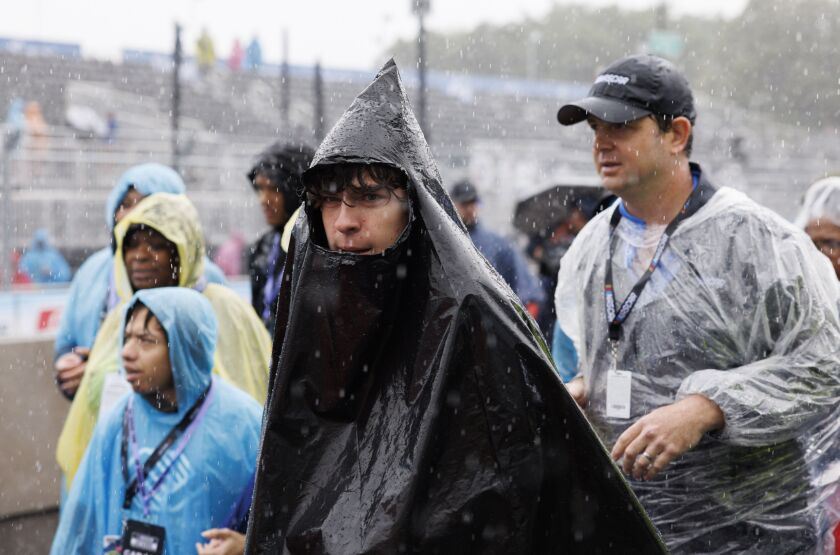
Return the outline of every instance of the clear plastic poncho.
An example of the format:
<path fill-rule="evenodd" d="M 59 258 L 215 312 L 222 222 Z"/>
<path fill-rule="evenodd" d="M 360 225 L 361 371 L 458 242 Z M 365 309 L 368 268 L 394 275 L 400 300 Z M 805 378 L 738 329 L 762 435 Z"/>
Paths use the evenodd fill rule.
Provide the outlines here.
<path fill-rule="evenodd" d="M 204 541 L 200 534 L 205 529 L 221 526 L 248 485 L 255 469 L 261 414 L 260 405 L 243 392 L 217 378 L 210 378 L 218 329 L 212 307 L 205 297 L 187 289 L 166 287 L 139 291 L 129 305 L 139 300 L 155 315 L 166 332 L 178 405 L 177 412 L 168 413 L 157 410 L 139 394 L 128 393 L 97 426 L 63 510 L 51 550 L 52 554 L 102 554 L 104 535 L 121 535 L 124 519 L 134 519 L 165 527 L 166 531 L 164 554 L 195 553 L 195 543 Z M 149 516 L 145 518 L 141 494 L 134 496 L 129 510 L 122 509 L 126 486 L 120 457 L 123 417 L 129 398 L 133 397 L 133 414 L 140 460 L 144 462 L 208 387 L 212 379 L 213 385 L 206 401 L 208 407 L 191 434 L 184 450 L 176 457 L 177 448 L 169 449 L 149 473 L 146 484 L 154 484 L 163 476 L 160 486 L 149 500 Z M 124 328 L 125 308 L 120 310 L 120 337 Z M 129 464 L 129 481 L 137 477 L 134 465 Z"/>
<path fill-rule="evenodd" d="M 795 220 L 795 224 L 799 227 L 804 228 L 810 223 L 818 220 L 822 220 L 840 226 L 840 177 L 829 177 L 818 181 L 811 185 L 806 193 L 802 206 Z"/>
<path fill-rule="evenodd" d="M 673 552 L 731 553 L 783 553 L 814 549 L 829 528 L 819 498 L 831 488 L 816 474 L 827 467 L 826 451 L 815 447 L 837 427 L 840 392 L 840 328 L 837 315 L 838 287 L 832 268 L 801 231 L 732 189 L 723 188 L 676 230 L 658 268 L 624 324 L 618 350 L 619 369 L 633 371 L 630 420 L 606 418 L 606 380 L 611 361 L 604 304 L 604 277 L 612 210 L 605 211 L 587 225 L 563 259 L 556 294 L 556 310 L 563 329 L 576 344 L 589 401 L 586 414 L 605 443 L 610 447 L 631 423 L 653 410 L 694 393 L 714 400 L 726 417 L 725 429 L 705 437 L 700 444 L 677 459 L 650 482 L 630 480 L 633 488 Z M 647 227 L 623 217 L 618 226 L 613 266 L 617 302 L 622 302 L 649 262 L 663 228 Z"/>
<path fill-rule="evenodd" d="M 180 259 L 179 286 L 200 290 L 210 302 L 218 319 L 219 333 L 213 372 L 263 403 L 267 395 L 268 367 L 271 351 L 271 340 L 261 321 L 248 303 L 227 287 L 215 284 L 207 284 L 203 277 L 205 251 L 202 231 L 195 208 L 185 196 L 159 193 L 142 200 L 115 228 L 116 252 L 122 254 L 124 238 L 130 226 L 140 223 L 156 230 L 176 245 Z M 110 313 L 101 326 L 90 354 L 86 371 L 72 404 L 58 443 L 57 458 L 69 488 L 97 420 L 105 376 L 119 368 L 119 338 L 122 312 L 120 305 Z M 115 255 L 115 277 L 117 292 L 122 302 L 127 302 L 134 293 L 129 282 L 123 258 Z"/>

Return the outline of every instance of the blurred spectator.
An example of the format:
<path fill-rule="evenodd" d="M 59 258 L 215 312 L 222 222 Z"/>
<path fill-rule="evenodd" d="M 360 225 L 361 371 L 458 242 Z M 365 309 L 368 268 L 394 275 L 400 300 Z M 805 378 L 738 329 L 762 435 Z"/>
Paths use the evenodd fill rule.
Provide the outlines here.
<path fill-rule="evenodd" d="M 480 224 L 479 219 L 480 200 L 474 185 L 465 179 L 453 185 L 450 196 L 476 247 L 517 295 L 533 317 L 538 318 L 541 304 L 548 298 L 542 291 L 536 278 L 532 274 L 523 255 L 514 246 L 510 241 Z"/>
<path fill-rule="evenodd" d="M 29 247 L 21 258 L 19 264 L 20 270 L 29 276 L 33 283 L 53 283 L 66 282 L 71 279 L 71 270 L 63 256 L 50 244 L 47 230 L 42 228 L 35 231 Z"/>
<path fill-rule="evenodd" d="M 45 169 L 44 161 L 46 154 L 46 150 L 49 145 L 48 127 L 43 117 L 39 103 L 34 101 L 30 101 L 26 105 L 24 113 L 26 125 L 26 129 L 29 139 L 26 144 L 30 147 L 29 160 L 26 164 L 32 180 L 33 185 L 42 182 Z"/>
<path fill-rule="evenodd" d="M 532 237 L 529 243 L 528 250 L 529 255 L 538 263 L 540 280 L 546 299 L 549 299 L 541 313 L 538 322 L 545 337 L 552 337 L 552 332 L 556 318 L 553 303 L 549 300 L 553 299 L 561 259 L 568 249 L 576 236 L 589 220 L 598 200 L 593 196 L 583 196 L 573 200 L 567 216 L 561 220 L 556 222 L 541 233 Z"/>
<path fill-rule="evenodd" d="M 238 276 L 242 274 L 242 252 L 245 245 L 245 240 L 240 231 L 233 231 L 229 236 L 219 247 L 212 261 L 223 271 L 226 276 Z"/>
<path fill-rule="evenodd" d="M 578 356 L 572 340 L 565 334 L 560 325 L 555 322 L 553 329 L 551 350 L 553 359 L 556 367 L 561 378 L 564 382 L 569 382 L 577 375 L 578 363 Z M 591 217 L 593 217 L 611 206 L 617 199 L 616 195 L 610 194 L 601 199 L 592 211 Z"/>
<path fill-rule="evenodd" d="M 121 315 L 121 368 L 133 391 L 123 395 L 111 412 L 100 420 L 60 518 L 51 554 L 135 553 L 189 554 L 203 530 L 221 524 L 254 473 L 260 429 L 260 405 L 246 394 L 212 375 L 217 339 L 222 342 L 213 308 L 205 296 L 186 288 L 170 287 L 138 291 Z M 160 549 L 135 551 L 129 548 L 134 531 L 161 543 Z"/>
<path fill-rule="evenodd" d="M 3 147 L 7 150 L 13 149 L 26 129 L 26 118 L 23 114 L 23 99 L 19 97 L 15 97 L 9 103 L 9 108 L 6 114 L 6 136 Z"/>
<path fill-rule="evenodd" d="M 251 70 L 256 70 L 260 68 L 262 64 L 262 51 L 260 43 L 257 37 L 254 36 L 246 49 L 245 64 L 246 69 Z"/>
<path fill-rule="evenodd" d="M 109 144 L 113 144 L 117 137 L 119 127 L 117 118 L 115 112 L 108 112 L 107 117 L 107 129 L 106 142 Z"/>
<path fill-rule="evenodd" d="M 48 131 L 48 127 L 44 119 L 39 103 L 35 101 L 31 101 L 26 104 L 25 113 L 24 113 L 27 131 L 31 137 L 45 137 Z"/>
<path fill-rule="evenodd" d="M 310 165 L 314 152 L 308 146 L 276 142 L 259 154 L 247 176 L 259 200 L 266 223 L 270 228 L 251 248 L 249 260 L 249 272 L 251 280 L 252 305 L 271 334 L 275 326 L 276 302 L 280 289 L 290 233 L 284 233 L 287 224 L 293 226 L 300 203 L 297 191 L 302 188 L 301 175 Z"/>
<path fill-rule="evenodd" d="M 12 283 L 17 285 L 33 283 L 32 281 L 28 274 L 27 274 L 20 269 L 21 251 L 15 248 L 16 249 L 12 249 L 11 264 L 14 271 L 12 278 Z"/>
<path fill-rule="evenodd" d="M 216 55 L 214 47 L 214 42 L 207 29 L 203 28 L 196 45 L 196 60 L 201 74 L 204 75 L 211 71 L 216 61 Z"/>
<path fill-rule="evenodd" d="M 14 97 L 10 102 L 7 112 L 6 121 L 7 124 L 16 128 L 25 129 L 26 123 L 24 112 L 24 102 L 22 98 L 18 97 Z"/>
<path fill-rule="evenodd" d="M 244 51 L 238 38 L 235 39 L 227 62 L 229 69 L 233 72 L 237 72 L 241 69 L 244 57 Z"/>
<path fill-rule="evenodd" d="M 840 280 L 840 177 L 831 177 L 817 181 L 809 188 L 805 197 L 804 204 L 796 218 L 796 224 L 805 230 L 819 250 L 831 261 L 835 273 Z"/>

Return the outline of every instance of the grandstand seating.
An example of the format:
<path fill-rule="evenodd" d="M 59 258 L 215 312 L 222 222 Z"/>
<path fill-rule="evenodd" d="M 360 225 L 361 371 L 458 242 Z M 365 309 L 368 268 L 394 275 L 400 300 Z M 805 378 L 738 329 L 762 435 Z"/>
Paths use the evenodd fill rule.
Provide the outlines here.
<path fill-rule="evenodd" d="M 132 164 L 150 159 L 170 163 L 172 72 L 166 65 L 131 62 L 118 63 L 67 56 L 30 56 L 12 52 L 0 52 L 0 105 L 7 105 L 13 97 L 38 101 L 52 132 L 45 142 L 25 141 L 13 158 L 11 176 L 16 219 L 14 244 L 23 246 L 35 227 L 48 227 L 63 248 L 96 247 L 104 242 L 101 212 L 105 194 L 121 171 Z M 489 192 L 488 221 L 503 229 L 508 229 L 512 200 L 550 183 L 559 173 L 591 176 L 588 130 L 583 126 L 562 130 L 554 119 L 559 104 L 585 93 L 586 86 L 432 72 L 429 81 L 427 133 L 446 182 L 469 173 L 480 189 Z M 203 79 L 188 62 L 182 73 L 181 170 L 207 227 L 208 241 L 217 245 L 234 228 L 253 238 L 262 226 L 243 175 L 253 154 L 280 136 L 314 143 L 314 74 L 312 68 L 289 67 L 288 126 L 281 120 L 279 70 L 276 66 L 253 73 L 231 73 L 221 67 Z M 838 141 L 824 132 L 777 124 L 764 115 L 740 109 L 718 99 L 699 96 L 695 156 L 724 179 L 789 217 L 806 186 L 824 173 Z M 120 121 L 119 138 L 114 144 L 76 137 L 64 123 L 66 109 L 73 104 L 87 105 L 103 113 L 112 110 Z M 374 73 L 328 70 L 324 71 L 324 128 L 328 130 Z M 508 172 L 496 172 L 485 157 L 472 156 L 478 144 L 510 167 Z M 403 73 L 410 95 L 416 95 L 416 75 L 410 70 Z M 522 183 L 520 175 L 542 183 Z"/>

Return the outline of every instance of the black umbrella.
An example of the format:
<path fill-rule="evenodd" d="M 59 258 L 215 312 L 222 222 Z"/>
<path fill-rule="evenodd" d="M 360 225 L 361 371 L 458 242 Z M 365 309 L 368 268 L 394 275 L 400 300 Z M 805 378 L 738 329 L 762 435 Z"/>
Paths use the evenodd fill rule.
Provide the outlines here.
<path fill-rule="evenodd" d="M 588 218 L 598 202 L 605 194 L 599 183 L 598 178 L 587 177 L 571 178 L 564 182 L 553 184 L 540 192 L 524 199 L 517 203 L 513 223 L 514 227 L 529 236 L 542 234 L 551 229 L 557 224 L 568 218 L 573 208 L 581 208 Z"/>

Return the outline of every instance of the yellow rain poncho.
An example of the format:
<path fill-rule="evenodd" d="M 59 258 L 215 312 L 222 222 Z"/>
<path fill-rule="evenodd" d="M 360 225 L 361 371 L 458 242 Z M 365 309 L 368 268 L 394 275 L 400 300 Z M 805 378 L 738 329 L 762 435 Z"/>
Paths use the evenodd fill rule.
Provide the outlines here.
<path fill-rule="evenodd" d="M 202 230 L 196 210 L 186 196 L 160 193 L 145 198 L 114 229 L 116 242 L 115 271 L 116 286 L 121 302 L 105 319 L 96 337 L 83 379 L 77 392 L 58 442 L 57 460 L 65 475 L 68 490 L 92 435 L 98 416 L 105 375 L 118 371 L 120 351 L 119 338 L 123 307 L 133 294 L 122 255 L 123 241 L 130 226 L 140 224 L 156 230 L 176 245 L 180 263 L 179 286 L 192 288 L 202 292 L 212 305 L 218 320 L 218 340 L 214 357 L 213 373 L 246 392 L 262 404 L 266 397 L 269 361 L 271 353 L 271 340 L 265 328 L 251 306 L 228 288 L 215 284 L 205 284 L 203 277 L 205 247 Z"/>

